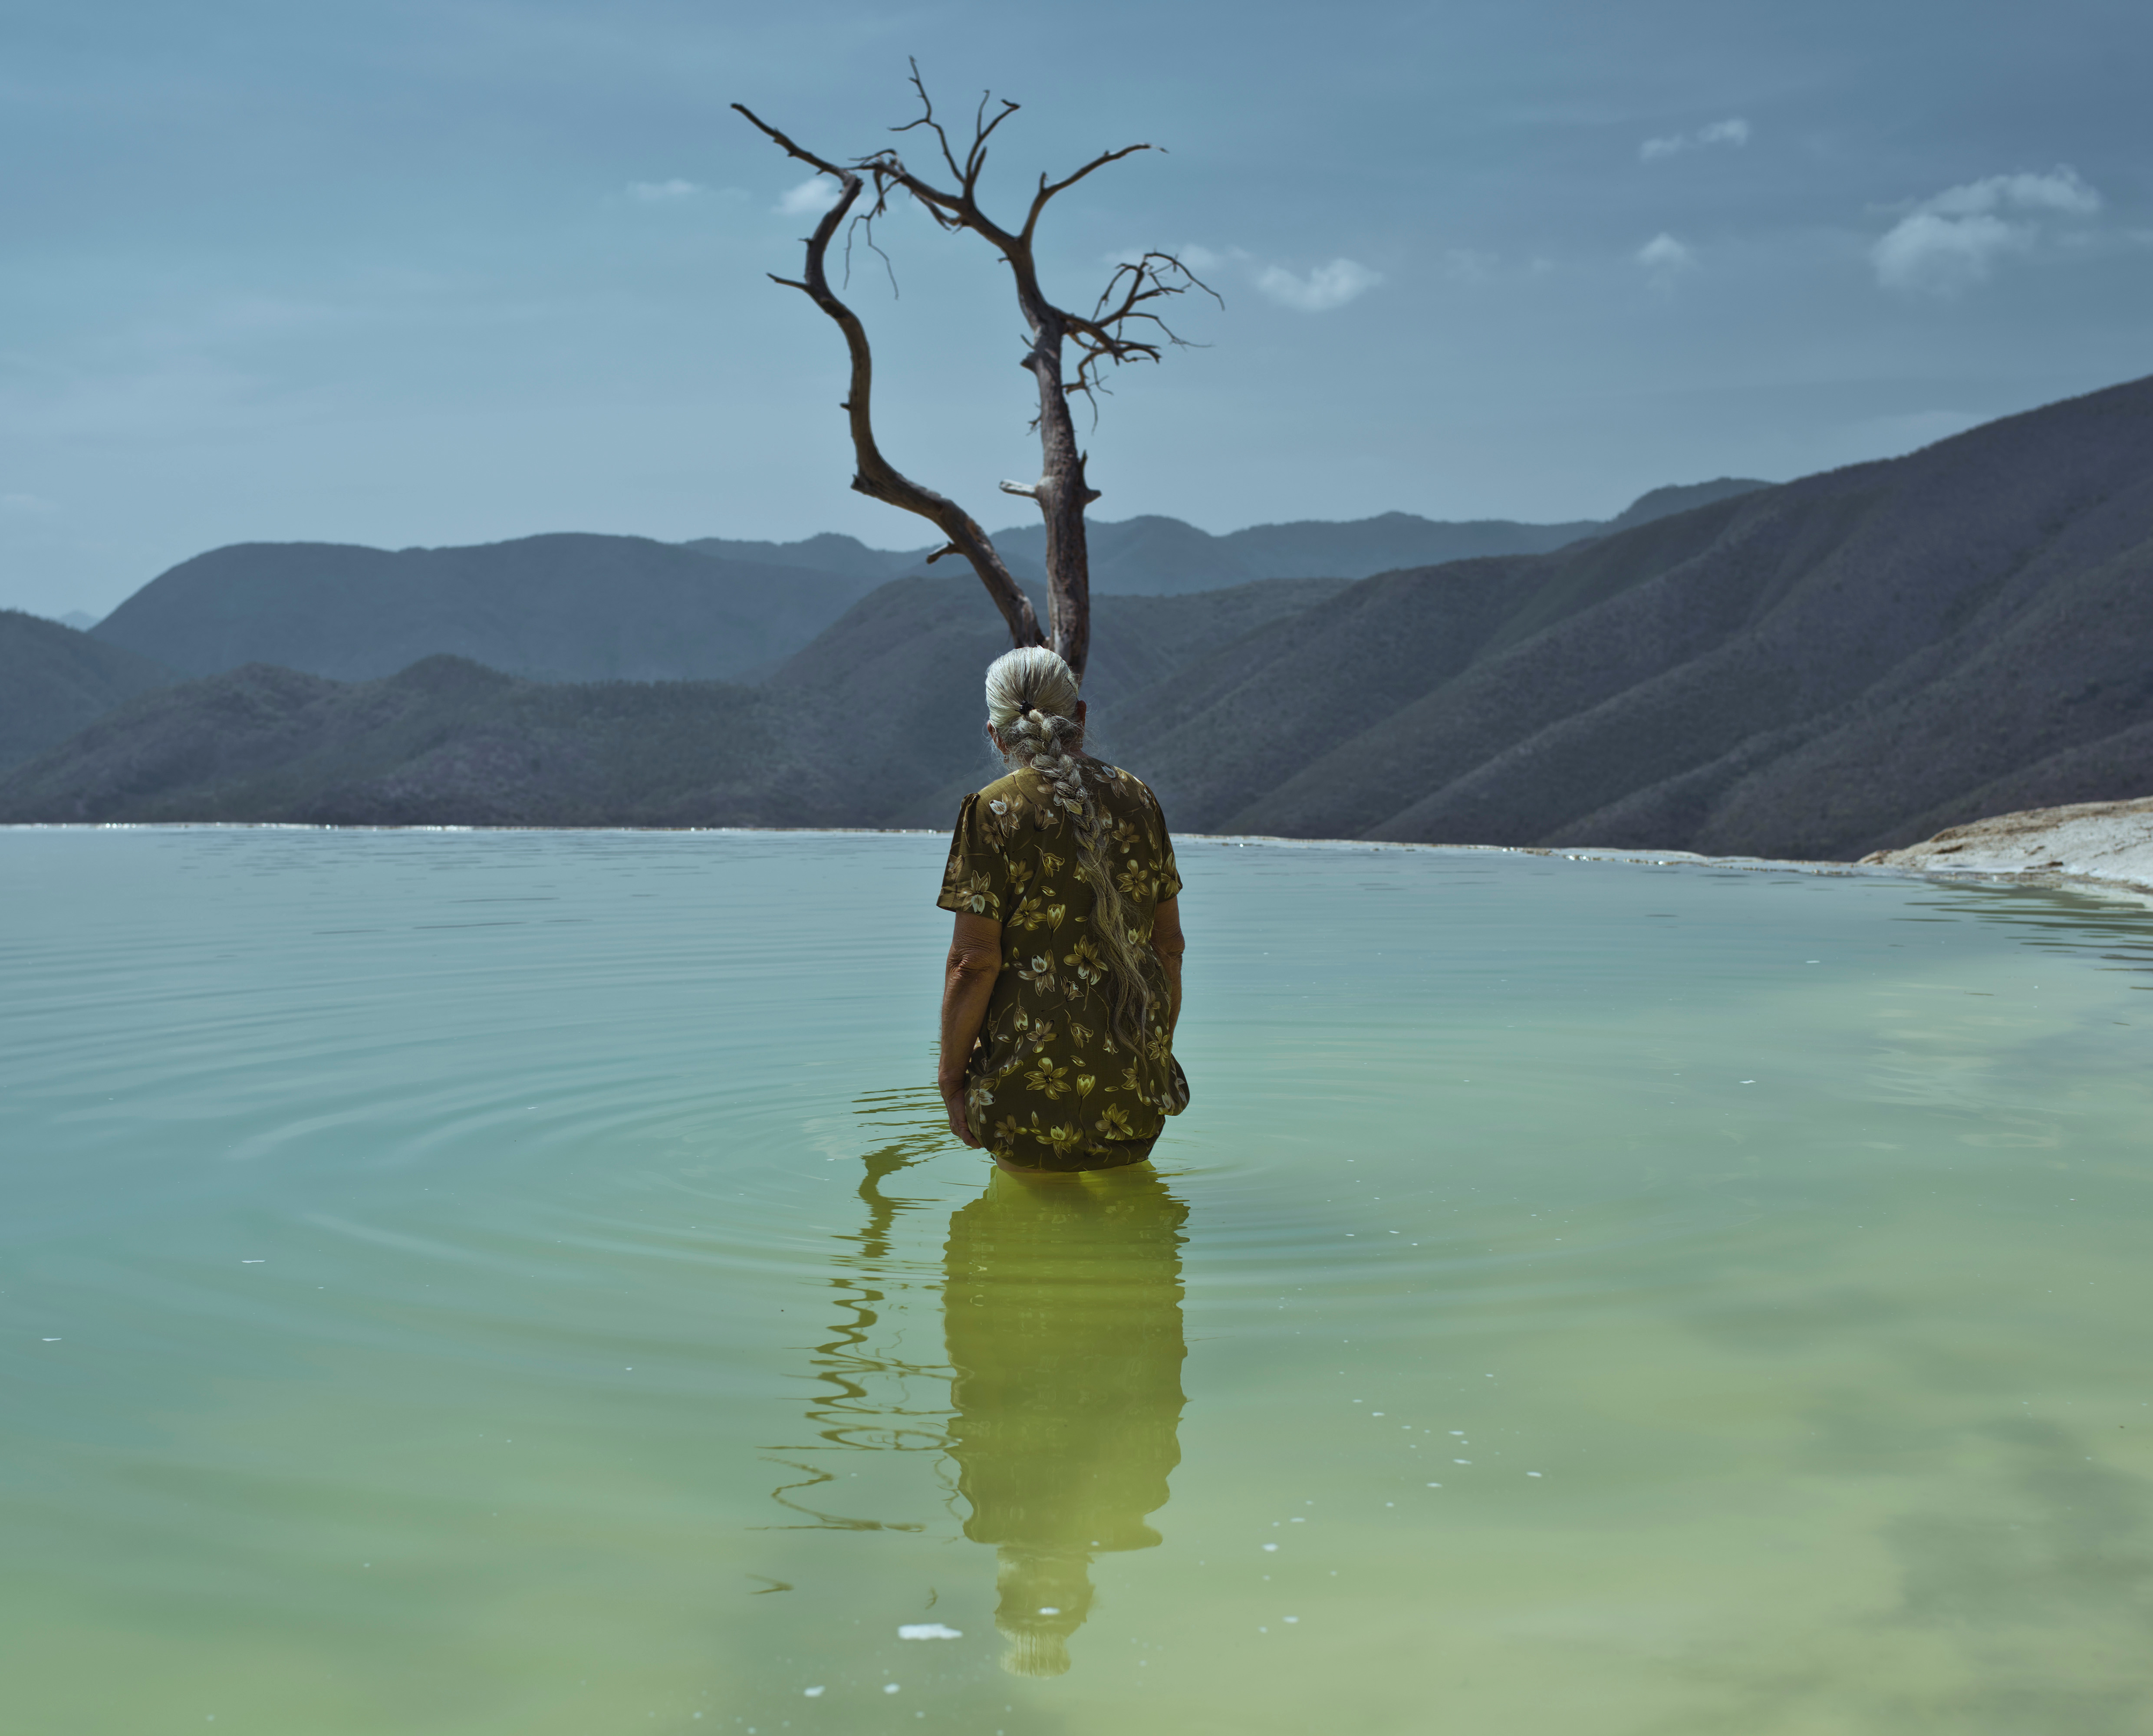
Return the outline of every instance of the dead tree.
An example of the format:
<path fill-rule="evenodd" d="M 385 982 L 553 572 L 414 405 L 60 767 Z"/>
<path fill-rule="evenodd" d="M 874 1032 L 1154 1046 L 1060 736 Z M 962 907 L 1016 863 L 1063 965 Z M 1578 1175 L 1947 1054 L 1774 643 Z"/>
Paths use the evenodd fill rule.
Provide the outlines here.
<path fill-rule="evenodd" d="M 845 405 L 857 459 L 853 489 L 930 520 L 948 540 L 928 560 L 959 552 L 968 559 L 1004 616 L 1015 646 L 1049 643 L 1082 677 L 1091 639 L 1085 510 L 1100 494 L 1089 486 L 1072 420 L 1071 399 L 1082 395 L 1095 410 L 1105 369 L 1135 360 L 1160 360 L 1163 344 L 1181 343 L 1150 304 L 1203 286 L 1173 253 L 1154 251 L 1117 267 L 1090 314 L 1075 313 L 1049 302 L 1039 282 L 1034 242 L 1041 218 L 1051 200 L 1101 168 L 1153 145 L 1138 144 L 1105 151 L 1057 181 L 1042 174 L 1020 227 L 1006 228 L 985 215 L 978 196 L 991 135 L 1020 105 L 983 95 L 975 118 L 972 141 L 959 160 L 914 64 L 911 79 L 923 113 L 894 131 L 931 133 L 954 191 L 934 185 L 913 171 L 893 147 L 839 163 L 808 151 L 739 103 L 731 106 L 793 158 L 836 180 L 840 195 L 807 240 L 804 277 L 772 280 L 805 293 L 842 329 L 851 356 L 851 383 Z M 881 454 L 871 417 L 872 354 L 863 322 L 831 288 L 826 267 L 831 242 L 848 220 L 863 227 L 872 245 L 872 225 L 899 191 L 918 201 L 944 231 L 972 231 L 992 246 L 1011 272 L 1030 342 L 1021 364 L 1037 382 L 1042 469 L 1036 482 L 1001 481 L 1004 491 L 1034 499 L 1045 520 L 1050 632 L 1042 635 L 1034 609 L 980 524 L 951 499 L 905 476 Z M 1064 370 L 1069 350 L 1077 356 L 1073 378 Z"/>

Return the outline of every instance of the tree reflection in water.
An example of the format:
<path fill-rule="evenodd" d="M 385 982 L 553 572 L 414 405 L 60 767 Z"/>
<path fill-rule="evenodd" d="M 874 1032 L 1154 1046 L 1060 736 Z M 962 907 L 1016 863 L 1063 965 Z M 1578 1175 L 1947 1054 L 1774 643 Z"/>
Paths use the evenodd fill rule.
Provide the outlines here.
<path fill-rule="evenodd" d="M 1018 1675 L 1057 1676 L 1070 1667 L 1066 1641 L 1090 1612 L 1093 1555 L 1153 1546 L 1162 1540 L 1145 1520 L 1168 1500 L 1168 1478 L 1178 1464 L 1184 1340 L 1179 1249 L 1187 1208 L 1148 1167 L 1034 1181 L 996 1171 L 984 1194 L 952 1214 L 945 1250 L 944 1325 L 953 1378 L 949 1450 L 959 1467 L 959 1491 L 970 1505 L 965 1535 L 998 1551 L 996 1626 L 1009 1642 L 1003 1666 Z"/>
<path fill-rule="evenodd" d="M 863 1095 L 854 1105 L 861 1125 L 878 1134 L 895 1135 L 865 1153 L 858 1194 L 868 1212 L 859 1230 L 837 1235 L 828 1280 L 839 1311 L 827 1340 L 812 1347 L 810 1377 L 819 1388 L 805 1413 L 813 1438 L 771 1446 L 773 1461 L 804 1474 L 802 1482 L 780 1484 L 771 1498 L 800 1519 L 771 1529 L 920 1532 L 928 1527 L 917 1521 L 827 1512 L 807 1496 L 838 1481 L 835 1470 L 790 1456 L 887 1451 L 943 1453 L 946 1372 L 898 1354 L 903 1309 L 898 1300 L 893 1325 L 884 1319 L 904 1291 L 925 1290 L 939 1276 L 930 1264 L 897 1251 L 898 1219 L 924 1209 L 924 1201 L 891 1198 L 881 1190 L 884 1181 L 927 1160 L 949 1143 L 939 1093 L 930 1087 Z"/>

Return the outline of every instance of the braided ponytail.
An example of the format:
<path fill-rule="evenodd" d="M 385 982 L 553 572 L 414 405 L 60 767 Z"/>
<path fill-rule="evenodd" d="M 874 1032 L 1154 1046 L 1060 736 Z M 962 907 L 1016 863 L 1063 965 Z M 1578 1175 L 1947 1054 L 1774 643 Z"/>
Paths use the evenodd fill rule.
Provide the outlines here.
<path fill-rule="evenodd" d="M 1064 659 L 1048 649 L 1033 646 L 1006 653 L 989 666 L 985 683 L 989 720 L 1010 765 L 1039 775 L 1071 824 L 1077 842 L 1076 868 L 1096 895 L 1091 934 L 1105 963 L 1112 1031 L 1132 1051 L 1141 1046 L 1155 993 L 1149 949 L 1131 934 L 1128 901 L 1114 879 L 1106 815 L 1096 795 L 1086 785 L 1086 771 L 1097 777 L 1100 763 L 1075 748 L 1082 731 L 1073 717 L 1077 700 L 1078 680 Z"/>

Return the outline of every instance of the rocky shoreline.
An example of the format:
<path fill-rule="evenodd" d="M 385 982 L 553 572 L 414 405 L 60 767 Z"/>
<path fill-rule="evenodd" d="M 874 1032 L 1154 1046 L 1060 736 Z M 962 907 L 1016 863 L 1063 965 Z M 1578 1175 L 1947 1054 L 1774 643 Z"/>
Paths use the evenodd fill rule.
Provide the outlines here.
<path fill-rule="evenodd" d="M 1861 865 L 1907 869 L 1932 874 L 1990 878 L 2005 877 L 2042 883 L 2073 883 L 2120 888 L 2153 895 L 2153 797 L 2128 801 L 2089 802 L 2007 813 L 1947 829 L 1925 842 L 1900 849 L 1876 852 L 1860 858 Z"/>
<path fill-rule="evenodd" d="M 1336 848 L 1341 843 L 1372 848 L 1443 848 L 1643 864 L 1690 864 L 1835 875 L 1875 868 L 1933 876 L 2073 888 L 2124 896 L 2153 905 L 2153 797 L 2024 810 L 1951 827 L 1918 844 L 1866 854 L 1855 862 L 1706 854 L 1682 850 L 1580 846 L 1433 846 L 1351 840 L 1303 840 L 1267 836 L 1187 835 L 1190 843 Z"/>

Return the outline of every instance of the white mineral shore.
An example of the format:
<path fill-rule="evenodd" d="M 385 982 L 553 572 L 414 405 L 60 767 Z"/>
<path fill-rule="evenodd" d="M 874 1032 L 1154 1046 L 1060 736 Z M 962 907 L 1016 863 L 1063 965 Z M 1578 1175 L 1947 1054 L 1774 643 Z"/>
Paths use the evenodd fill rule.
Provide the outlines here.
<path fill-rule="evenodd" d="M 2153 797 L 2136 800 L 2084 803 L 2009 813 L 1947 829 L 1925 842 L 1897 850 L 1878 852 L 1861 858 L 1863 864 L 1937 873 L 2025 876 L 2044 881 L 2084 881 L 2153 892 Z"/>
<path fill-rule="evenodd" d="M 1707 856 L 1685 851 L 1565 845 L 1549 847 L 1402 844 L 1367 841 L 1302 840 L 1256 835 L 1184 835 L 1187 843 L 1290 848 L 1425 849 L 1644 864 L 1704 866 L 1751 871 L 1845 875 L 1865 868 L 1933 876 L 2008 880 L 2105 893 L 2153 909 L 2153 797 L 2021 811 L 1950 828 L 1919 844 L 1864 856 L 1859 863 Z"/>

